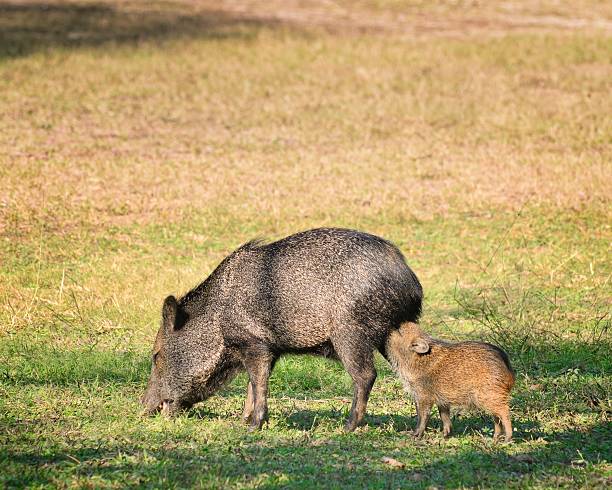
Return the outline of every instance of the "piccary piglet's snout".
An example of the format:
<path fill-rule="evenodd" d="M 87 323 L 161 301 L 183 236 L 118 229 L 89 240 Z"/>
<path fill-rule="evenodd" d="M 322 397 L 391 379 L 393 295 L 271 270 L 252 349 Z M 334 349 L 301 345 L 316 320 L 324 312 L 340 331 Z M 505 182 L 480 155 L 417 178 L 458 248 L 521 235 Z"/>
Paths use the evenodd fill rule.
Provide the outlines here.
<path fill-rule="evenodd" d="M 268 378 L 277 358 L 286 353 L 312 353 L 340 360 L 352 378 L 354 385 L 354 399 L 346 430 L 353 430 L 362 423 L 368 398 L 376 377 L 372 351 L 379 350 L 386 356 L 387 337 L 403 322 L 417 320 L 421 311 L 422 295 L 421 285 L 397 248 L 382 238 L 352 230 L 327 228 L 302 232 L 269 244 L 250 242 L 227 256 L 205 281 L 179 299 L 169 296 L 163 303 L 161 325 L 153 346 L 151 376 L 142 402 L 146 413 L 152 414 L 161 411 L 170 416 L 208 397 L 241 370 L 246 370 L 249 378 L 243 416 L 252 429 L 260 428 L 268 416 L 267 404 Z"/>
<path fill-rule="evenodd" d="M 507 442 L 512 439 L 512 428 L 508 404 L 515 377 L 506 353 L 498 347 L 482 342 L 464 342 L 452 343 L 434 339 L 428 335 L 415 323 L 408 322 L 401 325 L 400 329 L 392 332 L 389 337 L 387 350 L 390 354 L 390 361 L 401 378 L 407 390 L 413 394 L 417 408 L 417 424 L 414 434 L 419 438 L 425 430 L 433 404 L 437 405 L 443 425 L 444 436 L 450 435 L 451 429 L 450 406 L 467 406 L 481 409 L 493 415 L 495 424 L 494 435 L 495 440 L 503 433 Z"/>

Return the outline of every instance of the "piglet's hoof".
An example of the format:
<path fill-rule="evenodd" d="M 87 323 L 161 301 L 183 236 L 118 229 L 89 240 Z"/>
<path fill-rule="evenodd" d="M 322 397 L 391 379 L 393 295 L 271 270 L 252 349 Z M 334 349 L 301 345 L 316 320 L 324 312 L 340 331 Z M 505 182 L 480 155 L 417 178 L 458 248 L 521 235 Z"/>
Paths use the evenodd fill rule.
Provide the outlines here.
<path fill-rule="evenodd" d="M 251 422 L 248 429 L 249 432 L 253 432 L 262 429 L 263 425 L 267 423 L 268 423 L 268 418 L 267 414 L 262 417 L 257 418 L 253 417 L 252 418 Z"/>
<path fill-rule="evenodd" d="M 351 419 L 348 419 L 344 426 L 344 431 L 347 432 L 351 432 L 355 431 L 360 424 Z"/>
<path fill-rule="evenodd" d="M 264 420 L 260 420 L 262 421 L 252 421 L 249 426 L 248 429 L 249 432 L 254 432 L 262 429 L 264 424 L 267 422 Z"/>
<path fill-rule="evenodd" d="M 493 437 L 493 442 L 495 443 L 506 444 L 512 442 L 512 437 L 507 438 L 507 437 L 502 435 L 498 435 Z"/>

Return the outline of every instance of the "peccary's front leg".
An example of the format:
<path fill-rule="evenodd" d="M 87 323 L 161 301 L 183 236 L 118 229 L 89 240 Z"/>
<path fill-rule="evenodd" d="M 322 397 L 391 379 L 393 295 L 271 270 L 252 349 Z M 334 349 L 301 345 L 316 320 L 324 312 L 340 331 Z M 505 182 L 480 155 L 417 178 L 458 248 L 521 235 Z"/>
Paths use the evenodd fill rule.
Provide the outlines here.
<path fill-rule="evenodd" d="M 245 423 L 250 423 L 254 409 L 254 401 L 253 386 L 249 379 L 247 387 L 247 392 L 242 417 Z"/>
<path fill-rule="evenodd" d="M 256 430 L 261 428 L 268 419 L 267 397 L 268 385 L 268 381 L 274 358 L 269 352 L 261 351 L 252 351 L 247 354 L 244 359 L 244 364 L 249 376 L 253 400 L 253 407 L 250 419 L 250 425 L 249 430 Z M 245 412 L 247 407 L 245 402 Z M 248 401 L 248 392 L 247 394 L 247 403 Z"/>
<path fill-rule="evenodd" d="M 421 437 L 425 431 L 430 415 L 433 404 L 432 400 L 425 398 L 418 398 L 417 403 L 417 416 L 418 424 L 413 433 L 414 437 Z"/>

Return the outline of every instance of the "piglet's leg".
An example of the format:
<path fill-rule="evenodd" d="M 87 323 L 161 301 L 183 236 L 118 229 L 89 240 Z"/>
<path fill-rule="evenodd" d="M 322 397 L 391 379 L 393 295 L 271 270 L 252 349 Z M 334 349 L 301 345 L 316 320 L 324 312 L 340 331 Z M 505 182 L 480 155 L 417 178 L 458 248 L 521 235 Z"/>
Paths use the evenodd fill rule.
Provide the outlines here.
<path fill-rule="evenodd" d="M 509 409 L 505 409 L 500 418 L 503 426 L 505 439 L 506 442 L 510 442 L 512 439 L 513 431 L 510 416 Z"/>
<path fill-rule="evenodd" d="M 418 424 L 413 433 L 414 437 L 421 437 L 425 431 L 431 412 L 433 405 L 433 401 L 429 399 L 425 398 L 419 398 L 417 402 L 417 410 Z"/>
<path fill-rule="evenodd" d="M 494 440 L 498 440 L 503 433 L 506 442 L 512 441 L 512 431 L 513 431 L 511 423 L 509 409 L 505 407 L 494 414 L 494 424 L 495 422 L 494 437 L 493 435 Z"/>
<path fill-rule="evenodd" d="M 452 429 L 452 424 L 450 414 L 450 405 L 438 405 L 438 409 L 440 416 L 443 428 L 443 437 L 449 437 L 451 433 Z"/>
<path fill-rule="evenodd" d="M 494 433 L 493 438 L 494 440 L 498 440 L 501 434 L 502 435 L 503 433 L 502 426 L 500 418 L 498 416 L 494 416 Z"/>

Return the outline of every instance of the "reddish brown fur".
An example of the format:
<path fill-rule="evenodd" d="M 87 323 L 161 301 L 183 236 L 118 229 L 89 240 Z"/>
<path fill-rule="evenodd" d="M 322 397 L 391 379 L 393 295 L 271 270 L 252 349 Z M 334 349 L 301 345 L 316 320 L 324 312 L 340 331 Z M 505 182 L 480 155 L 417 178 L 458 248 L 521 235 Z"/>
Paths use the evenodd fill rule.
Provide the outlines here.
<path fill-rule="evenodd" d="M 509 411 L 509 398 L 515 379 L 506 354 L 500 349 L 490 344 L 479 342 L 467 342 L 451 343 L 434 339 L 421 330 L 417 324 L 404 322 L 399 330 L 392 332 L 387 343 L 387 352 L 390 360 L 409 391 L 413 393 L 417 407 L 417 424 L 414 434 L 418 437 L 422 435 L 426 427 L 433 404 L 437 404 L 442 421 L 444 435 L 449 436 L 451 431 L 450 405 L 479 408 L 493 415 L 495 422 L 495 440 L 503 433 L 507 442 L 512 438 L 512 430 Z"/>

